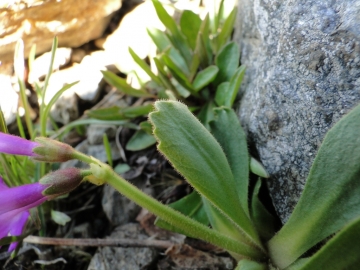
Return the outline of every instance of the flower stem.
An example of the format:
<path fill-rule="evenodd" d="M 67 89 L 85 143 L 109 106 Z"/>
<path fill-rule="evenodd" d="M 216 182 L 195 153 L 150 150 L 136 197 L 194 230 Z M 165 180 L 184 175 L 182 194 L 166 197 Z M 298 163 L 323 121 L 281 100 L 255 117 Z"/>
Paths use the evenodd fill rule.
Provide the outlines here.
<path fill-rule="evenodd" d="M 124 179 L 111 170 L 110 171 L 108 166 L 102 166 L 103 170 L 105 181 L 112 186 L 122 194 L 142 207 L 147 209 L 154 214 L 174 226 L 182 230 L 188 235 L 192 237 L 201 239 L 215 245 L 230 251 L 253 259 L 260 260 L 264 258 L 264 254 L 260 250 L 253 246 L 232 239 L 192 219 L 169 207 L 152 198 Z"/>

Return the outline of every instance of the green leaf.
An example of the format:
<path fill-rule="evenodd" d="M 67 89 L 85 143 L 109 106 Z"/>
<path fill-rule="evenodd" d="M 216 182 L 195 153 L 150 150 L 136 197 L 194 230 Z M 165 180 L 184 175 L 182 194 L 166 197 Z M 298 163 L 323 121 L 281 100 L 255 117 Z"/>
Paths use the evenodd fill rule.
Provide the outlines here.
<path fill-rule="evenodd" d="M 192 50 L 194 50 L 196 46 L 196 41 L 199 30 L 202 22 L 199 16 L 192 11 L 190 10 L 184 10 L 180 19 L 180 25 L 182 33 L 184 34 L 187 39 L 188 43 L 190 46 Z"/>
<path fill-rule="evenodd" d="M 120 77 L 109 71 L 101 71 L 103 75 L 105 80 L 111 85 L 115 87 L 119 90 L 125 94 L 136 97 L 152 97 L 154 96 L 148 93 L 143 90 L 136 89 L 127 84 L 126 80 Z"/>
<path fill-rule="evenodd" d="M 128 164 L 124 163 L 121 163 L 117 165 L 116 166 L 114 169 L 114 171 L 118 174 L 122 174 L 130 170 L 131 168 Z"/>
<path fill-rule="evenodd" d="M 202 106 L 200 111 L 197 116 L 200 121 L 206 128 L 206 129 L 210 130 L 210 126 L 209 123 L 214 120 L 215 116 L 214 111 L 215 105 L 210 99 L 210 101 L 206 103 Z"/>
<path fill-rule="evenodd" d="M 154 136 L 150 134 L 143 130 L 139 130 L 135 132 L 135 133 L 130 139 L 126 145 L 126 150 L 133 151 L 137 151 L 145 149 L 155 144 L 156 142 L 156 140 Z"/>
<path fill-rule="evenodd" d="M 237 8 L 234 8 L 227 18 L 226 19 L 222 27 L 221 31 L 217 37 L 217 48 L 222 48 L 222 47 L 230 38 L 231 34 L 233 30 L 237 12 Z"/>
<path fill-rule="evenodd" d="M 151 113 L 149 117 L 154 126 L 154 134 L 159 142 L 158 148 L 169 160 L 177 171 L 182 174 L 185 178 L 200 194 L 204 196 L 230 219 L 242 230 L 251 241 L 261 247 L 261 243 L 249 218 L 242 208 L 236 191 L 235 182 L 231 170 L 221 146 L 209 132 L 187 108 L 184 104 L 174 101 L 157 101 L 155 104 L 156 111 Z"/>
<path fill-rule="evenodd" d="M 77 81 L 72 83 L 64 85 L 60 90 L 56 92 L 56 93 L 51 99 L 47 105 L 43 105 L 43 108 L 41 118 L 41 127 L 43 131 L 41 132 L 44 134 L 46 134 L 46 126 L 47 120 L 49 116 L 50 111 L 52 107 L 60 97 L 63 93 L 79 82 Z"/>
<path fill-rule="evenodd" d="M 355 270 L 359 269 L 360 261 L 360 241 L 359 243 L 360 235 L 360 218 L 358 218 L 348 224 L 338 233 L 331 239 L 316 253 L 305 261 L 302 265 L 303 266 L 295 268 L 295 269 L 303 270 L 324 269 L 338 269 Z M 289 270 L 294 269 L 294 268 L 290 267 Z"/>
<path fill-rule="evenodd" d="M 360 215 L 360 201 L 359 197 L 360 191 L 360 116 L 360 104 L 345 116 L 327 133 L 310 170 L 305 187 L 300 199 L 288 221 L 280 231 L 270 240 L 268 244 L 270 256 L 275 264 L 281 268 L 285 268 L 292 263 L 300 256 L 309 249 L 327 237 L 341 229 L 347 223 Z"/>
<path fill-rule="evenodd" d="M 161 85 L 161 81 L 159 79 L 151 70 L 150 66 L 143 60 L 129 47 L 129 52 L 132 57 L 134 60 L 143 70 L 151 79 L 160 85 Z"/>
<path fill-rule="evenodd" d="M 207 15 L 203 21 L 202 23 L 197 37 L 195 51 L 194 53 L 198 55 L 200 60 L 200 64 L 204 69 L 212 64 L 213 57 L 213 54 L 209 37 L 209 16 Z"/>
<path fill-rule="evenodd" d="M 232 78 L 231 77 L 230 83 L 227 97 L 226 95 L 225 106 L 232 107 L 237 95 L 239 91 L 240 86 L 244 76 L 246 68 L 244 67 L 246 66 L 240 66 L 236 71 Z"/>
<path fill-rule="evenodd" d="M 260 178 L 256 183 L 253 193 L 251 201 L 251 216 L 254 223 L 260 235 L 263 239 L 267 241 L 268 240 L 275 235 L 276 221 L 272 214 L 271 215 L 260 200 L 259 198 L 259 194 L 262 182 Z"/>
<path fill-rule="evenodd" d="M 70 221 L 71 221 L 71 218 L 67 215 L 65 213 L 53 210 L 51 210 L 51 217 L 54 222 L 58 224 L 63 226 Z"/>
<path fill-rule="evenodd" d="M 213 65 L 212 65 L 203 70 L 198 73 L 193 82 L 193 89 L 194 87 L 195 91 L 199 91 L 204 87 L 211 83 L 215 78 L 219 70 L 217 66 Z"/>
<path fill-rule="evenodd" d="M 243 259 L 241 260 L 240 260 L 235 270 L 267 270 L 268 268 L 267 266 L 258 262 L 249 260 L 247 259 Z"/>
<path fill-rule="evenodd" d="M 122 108 L 117 106 L 108 107 L 104 108 L 89 110 L 85 112 L 87 116 L 97 119 L 102 120 L 119 120 L 130 119 L 145 115 L 146 115 L 153 110 L 153 104 L 149 104 L 147 105 L 135 106 Z"/>
<path fill-rule="evenodd" d="M 190 71 L 184 59 L 181 55 L 176 49 L 172 48 L 169 48 L 162 57 L 164 60 L 165 64 L 175 71 L 178 76 L 187 81 L 190 74 Z"/>
<path fill-rule="evenodd" d="M 85 114 L 89 117 L 101 120 L 118 120 L 125 119 L 125 117 L 120 112 L 120 108 L 117 106 L 113 106 L 111 107 L 102 108 L 98 109 L 94 109 L 86 111 L 85 110 Z"/>
<path fill-rule="evenodd" d="M 255 159 L 256 158 L 251 157 L 250 162 L 250 171 L 255 174 L 259 176 L 264 178 L 268 178 L 270 177 L 268 173 L 260 162 Z"/>
<path fill-rule="evenodd" d="M 8 133 L 8 131 L 5 119 L 3 113 L 1 109 L 1 106 L 0 109 L 0 132 L 7 133 Z"/>
<path fill-rule="evenodd" d="M 170 80 L 172 84 L 175 88 L 176 91 L 179 96 L 186 98 L 190 96 L 191 94 L 191 92 L 189 91 L 173 77 L 173 78 L 170 79 Z"/>
<path fill-rule="evenodd" d="M 164 87 L 169 90 L 175 90 L 175 88 L 169 80 L 167 72 L 165 70 L 165 64 L 161 60 L 157 58 L 153 58 L 155 64 L 158 71 L 158 75 Z M 159 100 L 161 98 L 167 98 L 165 91 L 161 91 L 163 92 L 159 92 L 158 96 Z"/>
<path fill-rule="evenodd" d="M 147 133 L 150 134 L 152 134 L 152 127 L 151 123 L 147 121 L 144 121 L 140 123 L 139 126 L 139 127 Z"/>
<path fill-rule="evenodd" d="M 160 20 L 171 34 L 172 35 L 167 35 L 170 40 L 176 49 L 178 49 L 185 60 L 189 68 L 191 61 L 192 55 L 190 51 L 190 47 L 186 44 L 186 41 L 178 27 L 177 23 L 175 21 L 166 11 L 162 5 L 158 0 L 152 0 L 153 4 L 155 8 L 157 14 Z"/>
<path fill-rule="evenodd" d="M 228 102 L 225 101 L 230 99 L 229 95 L 230 83 L 231 82 L 224 82 L 220 84 L 219 84 L 216 90 L 215 98 L 215 102 L 216 102 L 218 106 L 226 106 L 224 105 Z"/>
<path fill-rule="evenodd" d="M 168 205 L 170 207 L 195 220 L 207 226 L 209 223 L 200 195 L 194 190 L 192 193 L 175 202 Z M 163 220 L 161 218 L 157 218 L 155 223 L 158 227 L 169 230 L 175 232 L 184 234 L 184 231 L 179 229 Z"/>
<path fill-rule="evenodd" d="M 113 162 L 111 148 L 108 138 L 107 134 L 105 132 L 103 135 L 103 143 L 107 158 L 107 160 L 109 164 L 110 167 L 113 167 Z"/>
<path fill-rule="evenodd" d="M 160 54 L 166 50 L 171 46 L 171 42 L 170 41 L 164 32 L 158 29 L 154 28 L 148 28 L 147 31 L 148 34 L 151 38 L 155 44 Z"/>
<path fill-rule="evenodd" d="M 211 132 L 220 145 L 225 153 L 233 175 L 234 176 L 235 186 L 243 211 L 249 216 L 248 196 L 249 182 L 249 159 L 246 135 L 239 122 L 237 115 L 232 109 L 226 108 L 219 109 L 215 109 L 215 120 L 210 123 Z"/>
<path fill-rule="evenodd" d="M 120 111 L 126 118 L 136 118 L 136 117 L 148 115 L 154 108 L 153 104 L 152 103 L 150 104 L 137 106 L 133 106 L 124 108 L 121 108 Z"/>
<path fill-rule="evenodd" d="M 72 129 L 81 126 L 93 124 L 106 125 L 116 125 L 125 126 L 129 128 L 137 130 L 138 128 L 137 124 L 131 123 L 127 120 L 108 120 L 88 119 L 78 119 L 64 126 L 60 129 L 50 138 L 55 139 L 61 136 L 62 134 L 67 133 Z"/>
<path fill-rule="evenodd" d="M 234 225 L 232 221 L 230 220 L 225 216 L 206 199 L 207 198 L 202 197 L 203 205 L 209 221 L 211 225 L 212 228 L 228 236 L 233 239 L 250 244 L 248 240 L 240 230 L 235 226 Z"/>
<path fill-rule="evenodd" d="M 219 69 L 219 72 L 217 76 L 214 81 L 215 85 L 218 85 L 223 82 L 230 81 L 230 80 L 235 73 L 238 66 L 239 66 L 240 54 L 239 48 L 237 44 L 235 42 L 231 42 L 222 48 L 218 54 L 215 59 L 215 62 Z"/>

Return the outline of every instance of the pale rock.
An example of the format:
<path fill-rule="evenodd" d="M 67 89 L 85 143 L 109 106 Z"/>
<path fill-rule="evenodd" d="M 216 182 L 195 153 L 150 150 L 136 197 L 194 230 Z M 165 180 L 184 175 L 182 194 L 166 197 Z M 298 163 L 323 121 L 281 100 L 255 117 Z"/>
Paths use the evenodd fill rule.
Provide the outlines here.
<path fill-rule="evenodd" d="M 11 76 L 3 74 L 0 74 L 0 87 L 1 85 L 0 94 L 0 109 L 2 110 L 5 120 L 7 124 L 11 124 L 16 118 L 19 97 L 18 95 L 14 90 L 11 81 Z"/>
<path fill-rule="evenodd" d="M 35 59 L 30 70 L 28 78 L 28 82 L 31 84 L 37 81 L 48 73 L 49 67 L 51 60 L 51 52 L 46 52 L 40 56 Z M 57 70 L 61 67 L 69 63 L 72 51 L 72 49 L 70 48 L 58 48 L 56 51 L 53 64 L 53 71 Z"/>
<path fill-rule="evenodd" d="M 98 125 L 92 124 L 94 125 L 89 125 L 87 129 L 87 139 L 90 145 L 102 144 L 103 142 L 103 135 L 106 134 L 108 138 L 109 141 L 114 139 L 116 134 L 117 127 L 113 125 Z"/>
<path fill-rule="evenodd" d="M 27 0 L 23 1 L 15 0 L 5 0 L 0 3 L 0 60 L 11 60 L 14 54 L 15 45 L 18 39 L 23 39 L 25 44 L 25 57 L 26 59 L 32 45 L 36 44 L 37 54 L 50 50 L 54 36 L 58 37 L 60 47 L 77 47 L 89 41 L 100 37 L 108 24 L 111 14 L 121 7 L 121 0 L 112 0 L 96 1 L 82 0 L 75 1 L 67 0 Z"/>
<path fill-rule="evenodd" d="M 106 39 L 102 46 L 120 71 L 127 74 L 132 71 L 136 71 L 141 78 L 147 78 L 147 76 L 144 72 L 133 60 L 128 50 L 130 46 L 140 58 L 143 59 L 149 55 L 156 56 L 156 48 L 148 34 L 146 29 L 151 27 L 163 30 L 165 29 L 163 25 L 158 18 L 155 10 L 151 1 L 147 1 L 135 7 L 132 11 L 125 15 L 117 29 L 110 35 Z M 165 6 L 170 14 L 174 14 L 174 10 L 167 6 Z"/>

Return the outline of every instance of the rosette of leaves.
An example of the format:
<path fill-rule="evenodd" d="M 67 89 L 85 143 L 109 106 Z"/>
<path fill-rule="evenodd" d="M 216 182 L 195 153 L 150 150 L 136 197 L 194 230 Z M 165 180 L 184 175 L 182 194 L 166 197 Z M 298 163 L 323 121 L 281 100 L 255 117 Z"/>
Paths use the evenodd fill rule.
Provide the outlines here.
<path fill-rule="evenodd" d="M 275 233 L 274 220 L 258 197 L 261 180 L 257 182 L 253 190 L 249 192 L 249 173 L 248 169 L 249 159 L 245 135 L 233 110 L 225 107 L 214 109 L 214 120 L 210 122 L 211 132 L 200 123 L 184 104 L 174 101 L 157 101 L 155 105 L 156 110 L 149 115 L 154 128 L 154 133 L 158 141 L 158 148 L 176 169 L 196 191 L 170 206 L 199 223 L 207 225 L 224 236 L 224 240 L 219 242 L 239 261 L 237 269 L 245 270 L 252 269 L 287 269 L 291 270 L 344 269 L 358 269 L 360 264 L 360 122 L 360 104 L 345 116 L 328 132 L 323 141 L 310 170 L 304 190 L 290 218 L 279 231 Z M 157 225 L 175 231 L 187 234 L 182 225 L 158 219 Z M 227 246 L 227 237 L 235 240 L 239 244 Z M 209 242 L 206 237 L 198 237 Z M 189 234 L 192 238 L 197 235 Z"/>
<path fill-rule="evenodd" d="M 155 29 L 148 29 L 148 33 L 157 48 L 158 55 L 151 60 L 152 66 L 149 65 L 129 47 L 129 52 L 134 60 L 148 76 L 151 80 L 141 84 L 140 89 L 136 89 L 127 84 L 126 80 L 109 71 L 102 71 L 105 80 L 125 94 L 146 100 L 165 99 L 179 100 L 187 104 L 205 126 L 209 128 L 209 123 L 214 117 L 213 108 L 220 106 L 232 107 L 238 92 L 245 70 L 244 66 L 239 66 L 240 53 L 237 44 L 230 41 L 236 14 L 236 7 L 228 14 L 224 15 L 224 0 L 220 3 L 219 10 L 210 16 L 208 15 L 202 20 L 199 15 L 189 10 L 183 11 L 179 24 L 169 15 L 158 0 L 153 0 L 153 4 L 159 18 L 166 28 L 165 32 Z M 140 112 L 132 115 L 126 114 L 125 108 L 114 107 L 89 111 L 88 115 L 94 118 L 106 120 L 115 120 L 127 118 L 132 119 L 140 115 L 147 115 L 149 107 L 139 106 L 128 110 Z M 148 125 L 144 121 L 126 146 L 127 150 L 139 150 L 154 144 L 155 142 Z"/>

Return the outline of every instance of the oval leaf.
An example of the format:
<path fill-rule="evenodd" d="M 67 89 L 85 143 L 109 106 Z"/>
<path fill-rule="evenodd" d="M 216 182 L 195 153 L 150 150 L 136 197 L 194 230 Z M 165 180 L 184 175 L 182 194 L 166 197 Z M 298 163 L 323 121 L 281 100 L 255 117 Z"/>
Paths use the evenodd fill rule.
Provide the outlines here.
<path fill-rule="evenodd" d="M 202 88 L 206 86 L 213 81 L 218 73 L 219 70 L 217 66 L 213 65 L 212 65 L 203 70 L 198 73 L 193 82 L 193 87 L 196 92 L 200 91 Z"/>
<path fill-rule="evenodd" d="M 184 104 L 174 101 L 158 101 L 154 104 L 157 111 L 151 113 L 149 117 L 154 126 L 154 135 L 159 141 L 158 149 L 167 157 L 172 164 L 200 194 L 204 196 L 238 226 L 239 226 L 251 241 L 261 246 L 258 236 L 249 218 L 242 209 L 236 190 L 235 184 L 231 170 L 221 146 L 209 132 L 187 108 Z"/>

